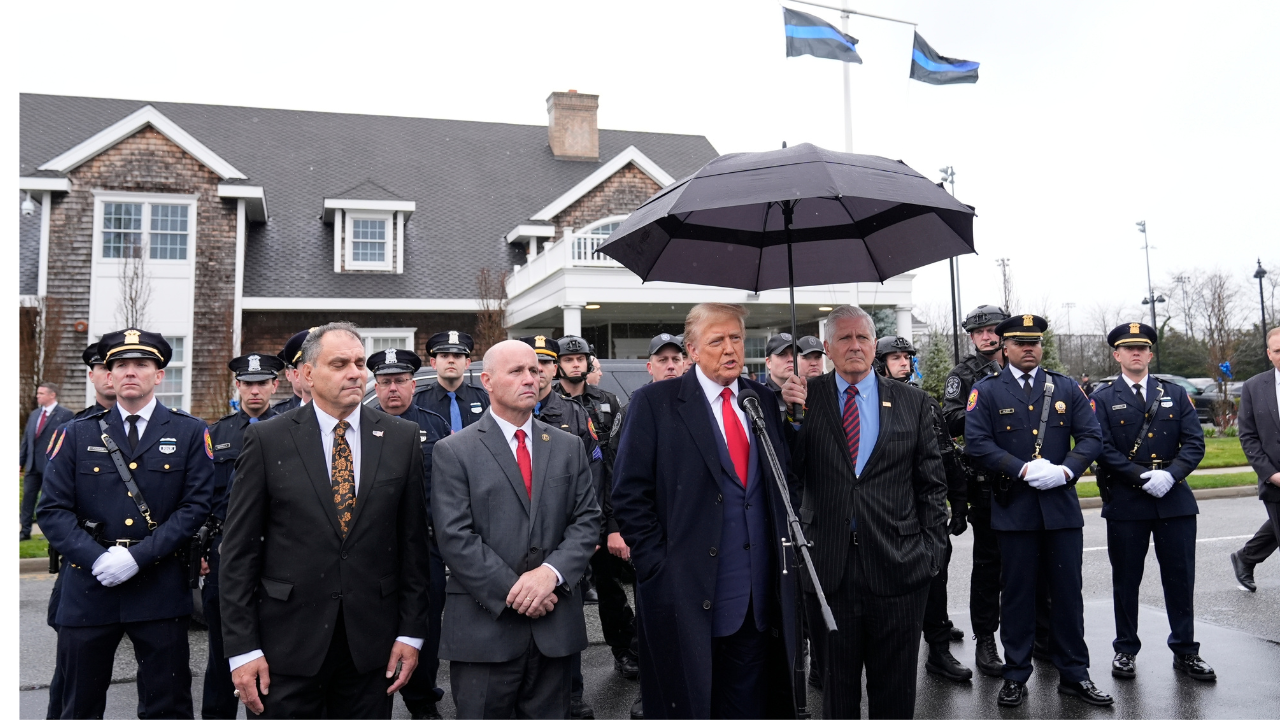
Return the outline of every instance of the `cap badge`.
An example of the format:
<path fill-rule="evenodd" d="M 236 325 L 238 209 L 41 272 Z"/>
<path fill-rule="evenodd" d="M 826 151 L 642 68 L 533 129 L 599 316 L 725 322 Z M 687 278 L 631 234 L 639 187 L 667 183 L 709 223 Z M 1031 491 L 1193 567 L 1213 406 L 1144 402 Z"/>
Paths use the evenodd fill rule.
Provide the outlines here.
<path fill-rule="evenodd" d="M 396 348 L 387 348 L 385 351 L 385 364 L 396 364 Z"/>
<path fill-rule="evenodd" d="M 450 344 L 459 344 L 459 331 L 449 331 L 448 334 Z"/>
<path fill-rule="evenodd" d="M 1130 334 L 1140 334 L 1140 323 L 1134 323 L 1130 323 L 1129 330 Z"/>
<path fill-rule="evenodd" d="M 248 356 L 248 372 L 261 372 L 260 359 L 260 355 L 255 354 Z"/>
<path fill-rule="evenodd" d="M 660 336 L 663 341 L 668 341 L 672 339 L 670 334 L 666 333 L 662 333 Z"/>
<path fill-rule="evenodd" d="M 1023 320 L 1023 327 L 1031 327 L 1034 325 L 1033 320 L 1033 315 L 1027 314 L 1022 316 Z"/>
<path fill-rule="evenodd" d="M 546 348 L 546 340 L 545 336 L 538 335 L 534 339 L 536 348 Z M 453 334 L 456 335 L 456 333 Z"/>
<path fill-rule="evenodd" d="M 125 338 L 125 344 L 138 344 L 140 341 L 140 331 L 136 330 L 127 330 L 124 332 Z"/>

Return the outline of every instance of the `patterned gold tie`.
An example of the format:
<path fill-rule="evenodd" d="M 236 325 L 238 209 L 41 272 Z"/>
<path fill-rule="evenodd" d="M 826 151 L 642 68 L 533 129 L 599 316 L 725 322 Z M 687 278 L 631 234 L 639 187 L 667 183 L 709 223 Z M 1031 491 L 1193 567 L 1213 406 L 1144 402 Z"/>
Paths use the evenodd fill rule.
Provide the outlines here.
<path fill-rule="evenodd" d="M 348 532 L 353 510 L 356 502 L 353 458 L 351 449 L 345 438 L 345 433 L 351 424 L 344 420 L 335 425 L 333 451 L 331 465 L 331 481 L 334 492 L 334 503 L 344 539 Z"/>

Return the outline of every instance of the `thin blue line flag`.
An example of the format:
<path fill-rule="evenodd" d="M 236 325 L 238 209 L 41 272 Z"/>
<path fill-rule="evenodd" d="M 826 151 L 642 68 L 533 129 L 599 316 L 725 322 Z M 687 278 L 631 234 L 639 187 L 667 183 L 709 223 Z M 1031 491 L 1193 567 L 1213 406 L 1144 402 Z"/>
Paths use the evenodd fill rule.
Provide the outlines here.
<path fill-rule="evenodd" d="M 914 43 L 910 77 L 929 84 L 940 85 L 977 82 L 979 63 L 970 61 L 955 59 L 939 55 L 917 32 L 914 38 Z"/>
<path fill-rule="evenodd" d="M 862 60 L 856 49 L 857 39 L 841 32 L 831 25 L 812 15 L 801 12 L 783 8 L 787 49 L 787 57 L 806 55 L 860 64 Z"/>

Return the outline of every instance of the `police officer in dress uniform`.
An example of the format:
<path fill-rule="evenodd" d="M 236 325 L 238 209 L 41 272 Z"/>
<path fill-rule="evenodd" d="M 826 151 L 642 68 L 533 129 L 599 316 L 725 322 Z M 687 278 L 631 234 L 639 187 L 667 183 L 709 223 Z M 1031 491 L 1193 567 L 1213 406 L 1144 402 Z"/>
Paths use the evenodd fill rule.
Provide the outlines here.
<path fill-rule="evenodd" d="M 966 405 L 965 437 L 967 453 L 993 481 L 991 524 L 1000 546 L 1003 593 L 1001 600 L 1001 637 L 1005 649 L 1004 682 L 997 699 L 1000 706 L 1022 705 L 1030 673 L 1036 620 L 1036 584 L 1041 566 L 1054 569 L 1046 575 L 1051 602 L 1050 655 L 1059 672 L 1059 693 L 1073 695 L 1093 705 L 1112 705 L 1113 699 L 1093 685 L 1088 673 L 1088 650 L 1084 640 L 1081 576 L 1084 522 L 1074 484 L 1102 450 L 1101 430 L 1084 393 L 1070 377 L 1041 368 L 1041 339 L 1048 325 L 1045 319 L 1029 314 L 1011 317 L 997 325 L 1008 363 L 1000 375 L 979 380 L 970 391 Z"/>
<path fill-rule="evenodd" d="M 581 438 L 589 458 L 593 478 L 599 491 L 604 473 L 604 456 L 586 410 L 579 404 L 566 399 L 554 390 L 553 382 L 559 373 L 558 359 L 561 348 L 556 340 L 539 335 L 518 338 L 533 349 L 539 361 L 539 394 L 533 415 L 539 420 Z M 569 715 L 572 718 L 594 718 L 593 709 L 583 699 L 583 682 L 581 672 L 581 653 L 574 656 Z M 598 496 L 607 522 L 602 524 L 600 546 L 605 547 L 605 525 L 612 517 L 612 508 L 608 494 Z M 602 617 L 602 627 L 607 625 Z M 585 579 L 579 587 L 585 587 Z"/>
<path fill-rule="evenodd" d="M 451 433 L 449 421 L 438 413 L 413 404 L 415 385 L 414 375 L 421 367 L 422 361 L 414 352 L 405 349 L 389 348 L 370 355 L 365 365 L 374 376 L 374 387 L 380 409 L 387 413 L 416 423 L 419 427 L 419 437 L 424 459 L 425 510 L 429 525 L 428 530 L 431 568 L 429 594 L 428 633 L 420 652 L 418 668 L 399 692 L 412 718 L 441 718 L 435 704 L 443 697 L 443 690 L 436 685 L 439 667 L 438 653 L 446 582 L 445 566 L 430 526 L 430 504 L 432 457 L 434 444 Z"/>
<path fill-rule="evenodd" d="M 293 395 L 287 399 L 274 404 L 271 409 L 278 415 L 294 409 L 310 402 L 310 390 L 303 379 L 298 363 L 300 362 L 302 353 L 302 345 L 313 328 L 292 335 L 278 355 L 285 365 L 285 377 L 290 383 Z"/>
<path fill-rule="evenodd" d="M 952 549 L 949 535 L 961 535 L 965 530 L 966 478 L 960 465 L 956 450 L 946 429 L 940 406 L 930 395 L 928 402 L 932 410 L 948 486 L 947 499 L 952 511 L 947 547 L 939 570 L 931 582 L 923 623 L 923 635 L 929 647 L 926 670 L 951 681 L 966 682 L 972 678 L 973 673 L 953 656 L 949 648 L 950 642 L 963 639 L 963 632 L 954 626 L 947 613 L 947 592 L 948 570 Z M 909 339 L 899 336 L 887 336 L 877 340 L 875 368 L 880 375 L 909 384 L 913 375 L 913 359 L 917 354 Z"/>
<path fill-rule="evenodd" d="M 486 391 L 465 381 L 465 374 L 470 365 L 474 342 L 469 334 L 453 330 L 434 334 L 428 339 L 427 350 L 431 367 L 437 371 L 437 380 L 415 394 L 414 403 L 418 406 L 432 411 L 448 419 L 452 432 L 457 432 L 478 420 L 489 406 L 489 398 Z"/>
<path fill-rule="evenodd" d="M 233 483 L 235 463 L 242 449 L 244 434 L 249 425 L 276 416 L 269 400 L 279 387 L 278 375 L 286 366 L 279 356 L 265 353 L 251 353 L 231 359 L 227 364 L 234 376 L 241 409 L 223 417 L 209 428 L 214 456 L 214 491 L 209 525 L 214 534 L 207 556 L 207 570 L 201 590 L 204 615 L 208 626 L 208 657 L 205 674 L 201 713 L 203 718 L 235 718 L 240 704 L 234 694 L 235 690 L 227 659 L 224 655 L 220 616 L 219 589 L 221 525 L 225 520 L 229 497 Z"/>
<path fill-rule="evenodd" d="M 1098 460 L 1098 486 L 1104 500 L 1102 515 L 1107 521 L 1108 553 L 1111 561 L 1116 632 L 1112 675 L 1119 678 L 1135 678 L 1136 657 L 1141 645 L 1137 632 L 1139 591 L 1149 544 L 1154 541 L 1171 633 L 1167 642 L 1174 655 L 1173 668 L 1197 680 L 1216 680 L 1215 671 L 1199 656 L 1199 644 L 1194 640 L 1193 611 L 1197 503 L 1185 480 L 1203 458 L 1205 445 L 1196 410 L 1186 391 L 1175 383 L 1163 381 L 1148 373 L 1157 336 L 1155 328 L 1137 322 L 1119 325 L 1106 336 L 1122 372 L 1115 381 L 1096 388 L 1092 401 L 1103 435 L 1103 451 Z"/>
<path fill-rule="evenodd" d="M 185 555 L 192 537 L 210 514 L 213 491 L 213 451 L 205 422 L 159 403 L 153 394 L 173 353 L 161 335 L 132 328 L 104 335 L 98 347 L 117 394 L 116 407 L 69 423 L 51 454 L 44 495 L 39 506 L 41 525 L 50 543 L 63 557 L 64 584 L 57 615 L 58 645 L 64 676 L 62 718 L 102 717 L 116 649 L 124 634 L 132 640 L 143 688 L 141 704 L 147 717 L 193 717 L 187 632 L 193 607 Z"/>

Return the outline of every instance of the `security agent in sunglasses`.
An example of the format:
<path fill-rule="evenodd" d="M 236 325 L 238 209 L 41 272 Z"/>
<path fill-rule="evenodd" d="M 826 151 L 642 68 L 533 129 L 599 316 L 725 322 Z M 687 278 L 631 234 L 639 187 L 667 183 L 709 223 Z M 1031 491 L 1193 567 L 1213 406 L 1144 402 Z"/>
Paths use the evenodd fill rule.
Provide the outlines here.
<path fill-rule="evenodd" d="M 923 634 L 929 649 L 926 671 L 955 682 L 968 682 L 972 677 L 972 670 L 962 665 L 949 651 L 950 642 L 963 639 L 963 632 L 950 621 L 947 611 L 947 591 L 948 569 L 952 547 L 948 536 L 946 551 L 938 573 L 931 582 L 923 624 Z M 926 399 L 932 410 L 948 488 L 947 498 L 951 511 L 949 535 L 961 535 L 966 528 L 965 476 L 958 460 L 954 445 L 947 433 L 940 406 L 931 396 Z M 888 378 L 911 384 L 915 350 L 909 339 L 899 336 L 886 336 L 878 340 L 874 364 L 877 373 Z"/>
<path fill-rule="evenodd" d="M 1041 567 L 1053 568 L 1046 575 L 1050 605 L 1051 641 L 1048 653 L 1059 674 L 1058 691 L 1094 705 L 1110 705 L 1114 701 L 1088 678 L 1089 657 L 1084 638 L 1081 575 L 1084 522 L 1074 484 L 1102 450 L 1102 434 L 1087 397 L 1072 378 L 1040 367 L 1043 351 L 1041 343 L 1048 324 L 1044 318 L 1029 314 L 1009 318 L 996 326 L 1008 363 L 1000 375 L 976 382 L 967 399 L 965 427 L 966 453 L 995 480 L 990 524 L 999 541 L 1003 588 L 1000 603 L 1001 638 L 1005 648 L 1004 682 L 996 700 L 1001 707 L 1022 705 L 1030 675 L 1036 620 L 1036 586 Z"/>
<path fill-rule="evenodd" d="M 1119 325 L 1106 338 L 1123 373 L 1113 382 L 1099 387 L 1091 398 L 1103 437 L 1103 450 L 1098 459 L 1098 486 L 1103 499 L 1102 517 L 1107 520 L 1107 542 L 1112 575 L 1116 633 L 1111 675 L 1125 679 L 1136 677 L 1136 656 L 1141 646 L 1137 631 L 1139 590 L 1150 542 L 1154 541 L 1171 633 L 1168 638 L 1174 670 L 1197 680 L 1216 680 L 1216 672 L 1199 655 L 1199 644 L 1194 639 L 1193 604 L 1197 503 L 1185 480 L 1203 458 L 1205 445 L 1196 410 L 1186 391 L 1175 383 L 1163 381 L 1148 372 L 1157 335 L 1153 327 L 1138 322 Z"/>
<path fill-rule="evenodd" d="M 50 453 L 38 515 L 47 539 L 62 555 L 63 590 L 58 609 L 58 652 L 65 674 L 62 710 L 63 717 L 102 717 L 115 654 L 121 637 L 128 634 L 138 658 L 139 679 L 145 690 L 142 706 L 147 717 L 193 717 L 188 632 L 193 605 L 186 551 L 191 539 L 210 514 L 214 483 L 213 450 L 205 422 L 159 403 L 154 395 L 173 350 L 158 333 L 131 328 L 103 335 L 98 352 L 110 374 L 117 398 L 115 407 L 69 423 Z"/>

